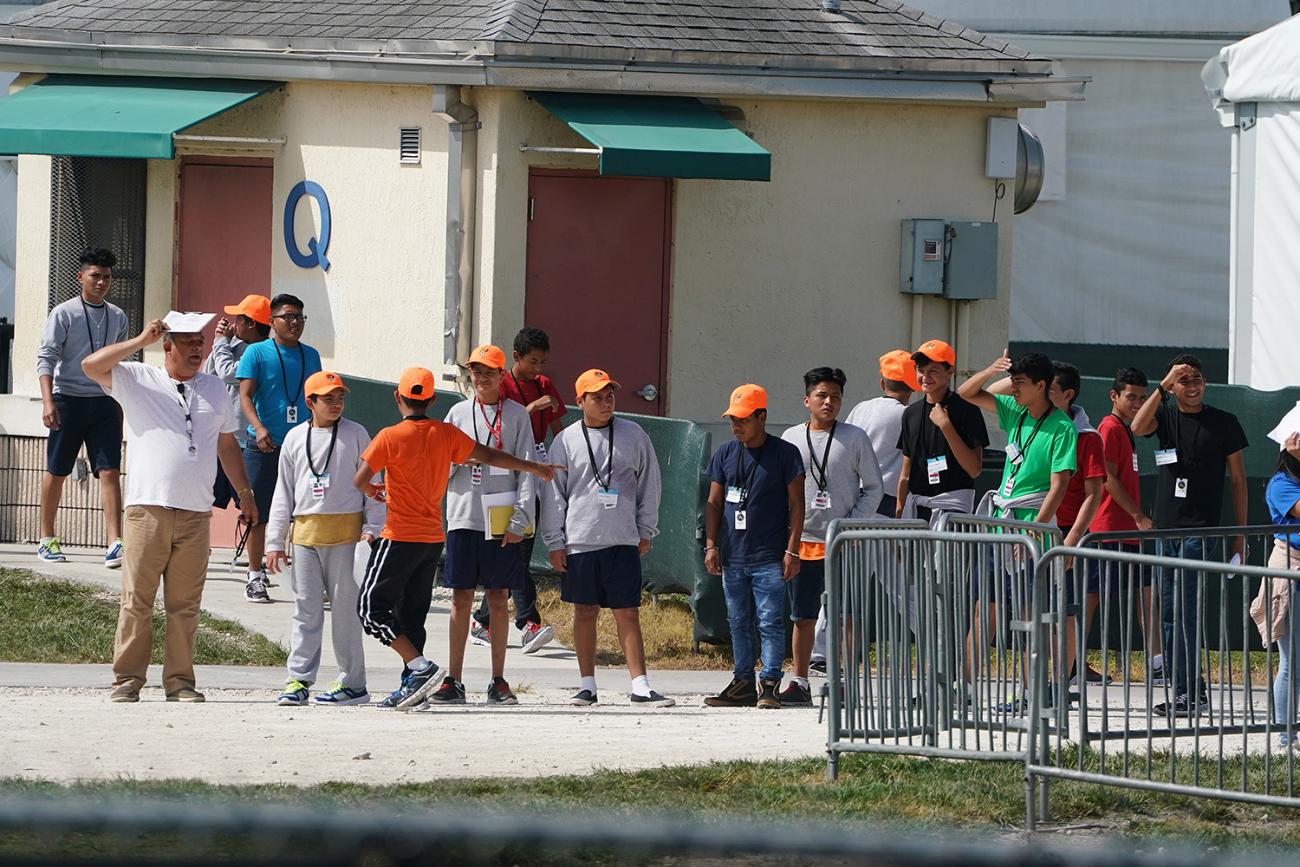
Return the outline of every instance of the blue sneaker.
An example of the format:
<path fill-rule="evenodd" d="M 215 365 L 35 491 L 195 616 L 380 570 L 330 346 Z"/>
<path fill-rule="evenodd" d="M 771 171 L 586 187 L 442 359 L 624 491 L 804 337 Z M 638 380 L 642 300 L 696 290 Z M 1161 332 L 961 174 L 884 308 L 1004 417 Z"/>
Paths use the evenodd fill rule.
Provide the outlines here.
<path fill-rule="evenodd" d="M 122 538 L 117 538 L 112 544 L 106 553 L 104 560 L 105 567 L 112 569 L 120 568 L 124 560 L 124 547 Z"/>
<path fill-rule="evenodd" d="M 37 553 L 37 558 L 43 562 L 56 563 L 66 562 L 66 557 L 61 550 L 60 539 L 57 537 L 52 537 L 39 543 Z"/>
<path fill-rule="evenodd" d="M 296 680 L 289 680 L 275 702 L 280 706 L 299 706 L 307 704 L 309 696 L 308 686 Z"/>
<path fill-rule="evenodd" d="M 363 688 L 358 690 L 347 687 L 336 681 L 323 693 L 317 694 L 314 698 L 314 702 L 322 705 L 341 706 L 368 704 L 370 700 L 369 693 Z"/>
<path fill-rule="evenodd" d="M 402 694 L 394 707 L 400 710 L 407 710 L 424 701 L 434 689 L 442 683 L 444 670 L 435 663 L 431 663 L 425 670 L 418 672 L 410 672 L 403 679 L 402 685 L 398 692 Z"/>

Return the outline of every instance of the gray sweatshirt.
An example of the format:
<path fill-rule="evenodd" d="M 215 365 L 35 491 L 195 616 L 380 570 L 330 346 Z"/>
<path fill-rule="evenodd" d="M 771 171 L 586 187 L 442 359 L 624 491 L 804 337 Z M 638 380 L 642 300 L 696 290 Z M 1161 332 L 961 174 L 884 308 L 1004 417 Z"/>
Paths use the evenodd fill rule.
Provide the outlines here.
<path fill-rule="evenodd" d="M 615 546 L 633 546 L 658 535 L 658 513 L 661 494 L 661 473 L 653 445 L 644 430 L 634 422 L 615 417 L 610 427 L 587 429 L 581 421 L 570 425 L 554 438 L 549 453 L 550 462 L 559 467 L 552 483 L 543 486 L 541 526 L 542 537 L 550 551 L 563 550 L 570 554 L 587 552 Z M 593 452 L 599 476 L 618 492 L 616 505 L 611 509 L 602 503 L 591 458 Z M 612 482 L 607 476 L 609 464 L 611 433 L 613 437 Z"/>
<path fill-rule="evenodd" d="M 885 494 L 892 496 L 896 494 L 901 473 L 903 455 L 898 446 L 902 428 L 902 419 L 906 406 L 894 398 L 883 396 L 857 404 L 847 417 L 845 422 L 860 428 L 867 433 L 880 466 Z"/>
<path fill-rule="evenodd" d="M 239 396 L 239 380 L 236 374 L 239 360 L 249 345 L 235 337 L 215 337 L 214 346 L 205 363 L 203 372 L 219 377 L 225 385 L 235 411 L 238 427 L 235 435 L 242 448 L 246 445 L 248 422 L 242 411 L 242 406 Z"/>
<path fill-rule="evenodd" d="M 485 465 L 481 467 L 481 484 L 473 485 L 474 466 L 468 464 L 452 465 L 447 489 L 446 522 L 448 530 L 464 529 L 485 532 L 482 502 L 482 495 L 516 491 L 515 507 L 508 531 L 517 535 L 525 535 L 535 527 L 535 510 L 537 495 L 536 479 L 532 474 L 505 471 Z M 497 422 L 495 405 L 480 405 L 475 397 L 452 406 L 444 421 L 456 427 L 481 444 L 501 449 L 516 457 L 531 460 L 535 458 L 535 444 L 528 414 L 523 406 L 508 398 L 502 402 L 499 445 L 489 428 Z"/>
<path fill-rule="evenodd" d="M 326 459 L 330 449 L 331 434 L 328 428 L 312 428 L 312 463 L 317 471 L 329 474 L 329 483 L 322 500 L 314 499 L 313 490 L 316 480 L 307 459 L 306 436 L 311 423 L 300 424 L 290 430 L 282 444 L 278 463 L 279 475 L 272 502 L 266 536 L 266 551 L 283 551 L 290 523 L 295 516 L 363 513 L 363 532 L 378 536 L 385 522 L 386 510 L 384 505 L 364 496 L 353 484 L 353 478 L 361 464 L 361 456 L 372 440 L 363 425 L 344 418 L 338 422 L 338 436 L 327 468 Z"/>
<path fill-rule="evenodd" d="M 104 347 L 127 339 L 129 326 L 127 316 L 119 307 L 107 302 L 98 307 L 86 304 L 79 295 L 56 306 L 50 311 L 37 352 L 36 374 L 53 376 L 53 393 L 71 397 L 105 397 L 103 389 L 83 373 L 81 363 L 85 357 Z"/>
<path fill-rule="evenodd" d="M 791 427 L 782 434 L 782 439 L 796 446 L 801 453 L 805 466 L 805 519 L 801 541 L 824 544 L 830 521 L 842 518 L 864 519 L 875 516 L 884 492 L 880 470 L 870 439 L 862 429 L 840 421 L 835 426 L 825 469 L 825 490 L 830 494 L 830 508 L 815 508 L 815 500 L 822 487 L 819 481 L 820 469 L 830 431 L 809 431 L 806 423 Z M 810 434 L 813 448 L 810 455 L 807 435 Z"/>

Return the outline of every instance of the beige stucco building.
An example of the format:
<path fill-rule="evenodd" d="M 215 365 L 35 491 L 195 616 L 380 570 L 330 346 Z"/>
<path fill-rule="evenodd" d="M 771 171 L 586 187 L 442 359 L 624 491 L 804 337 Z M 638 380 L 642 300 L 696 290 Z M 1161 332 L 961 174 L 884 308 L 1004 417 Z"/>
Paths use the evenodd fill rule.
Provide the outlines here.
<path fill-rule="evenodd" d="M 259 4 L 210 1 L 197 20 L 138 0 L 50 5 L 0 30 L 0 65 L 23 73 L 13 89 L 48 86 L 88 72 L 103 89 L 143 76 L 155 82 L 265 81 L 262 93 L 174 132 L 171 155 L 144 159 L 137 225 L 80 240 L 103 247 L 128 234 L 138 250 L 133 320 L 236 300 L 247 292 L 294 293 L 308 305 L 307 341 L 318 348 L 328 369 L 384 380 L 417 363 L 449 377 L 468 346 L 486 341 L 506 346 L 524 323 L 551 330 L 557 377 L 566 393 L 574 370 L 600 365 L 624 381 L 623 408 L 714 422 L 732 386 L 749 380 L 769 387 L 774 422 L 801 418 L 801 372 L 820 363 L 843 367 L 850 376 L 850 401 L 870 394 L 877 355 L 935 336 L 956 342 L 961 368 L 999 354 L 1007 339 L 1014 195 L 995 203 L 999 181 L 985 175 L 989 121 L 1053 99 L 1081 99 L 1082 82 L 1052 79 L 1050 62 L 893 3 L 781 0 L 728 9 L 701 2 L 646 4 L 647 14 L 609 13 L 593 0 L 552 3 L 409 3 L 410 15 L 368 19 L 362 7 L 314 25 L 283 21 Z M 536 96 L 556 92 L 600 94 L 631 107 L 665 96 L 684 97 L 737 128 L 770 155 L 769 181 L 645 175 L 652 187 L 598 173 L 604 154 Z M 103 155 L 28 146 L 20 158 L 14 392 L 38 394 L 31 358 L 71 250 L 52 207 L 68 190 L 58 179 Z M 998 224 L 996 299 L 965 302 L 900 293 L 900 224 L 910 217 L 992 221 Z M 322 209 L 308 196 L 297 203 L 285 232 L 285 204 L 302 181 L 317 183 L 329 200 L 328 268 L 295 264 L 290 252 L 322 237 Z M 462 12 L 458 23 L 436 24 L 438 8 Z M 11 402 L 3 416 L 11 427 L 24 412 Z M 113 209 L 111 196 L 82 206 Z"/>

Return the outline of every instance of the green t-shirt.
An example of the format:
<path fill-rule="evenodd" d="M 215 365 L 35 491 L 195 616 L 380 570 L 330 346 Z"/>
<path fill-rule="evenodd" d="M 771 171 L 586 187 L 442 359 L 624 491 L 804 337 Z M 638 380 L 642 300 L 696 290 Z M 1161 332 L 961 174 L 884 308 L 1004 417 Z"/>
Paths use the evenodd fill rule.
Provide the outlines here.
<path fill-rule="evenodd" d="M 1037 421 L 1009 395 L 995 395 L 999 428 L 1008 434 L 1008 441 L 1019 446 L 1023 459 L 1017 467 L 1008 456 L 998 491 L 1005 498 L 1015 498 L 1026 494 L 1045 493 L 1050 489 L 1051 476 L 1055 472 L 1075 470 L 1077 435 L 1073 421 L 1061 410 L 1054 408 L 1042 419 Z M 1011 509 L 1013 514 L 1009 516 L 1017 520 L 1033 521 L 1037 516 L 1038 509 Z M 1006 493 L 1008 479 L 1012 479 L 1010 494 Z"/>

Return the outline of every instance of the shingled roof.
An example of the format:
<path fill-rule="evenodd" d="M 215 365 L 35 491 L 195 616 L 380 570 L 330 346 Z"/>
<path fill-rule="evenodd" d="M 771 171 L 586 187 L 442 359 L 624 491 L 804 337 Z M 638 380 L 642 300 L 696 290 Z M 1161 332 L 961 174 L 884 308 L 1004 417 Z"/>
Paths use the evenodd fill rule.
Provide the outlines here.
<path fill-rule="evenodd" d="M 12 18 L 0 33 L 11 38 L 103 44 L 195 45 L 208 47 L 370 51 L 391 55 L 474 53 L 480 57 L 575 58 L 718 66 L 794 67 L 1006 74 L 1049 74 L 1048 62 L 988 36 L 890 0 L 844 0 L 840 12 L 824 12 L 818 0 L 406 0 L 402 2 L 340 0 L 57 0 Z"/>

